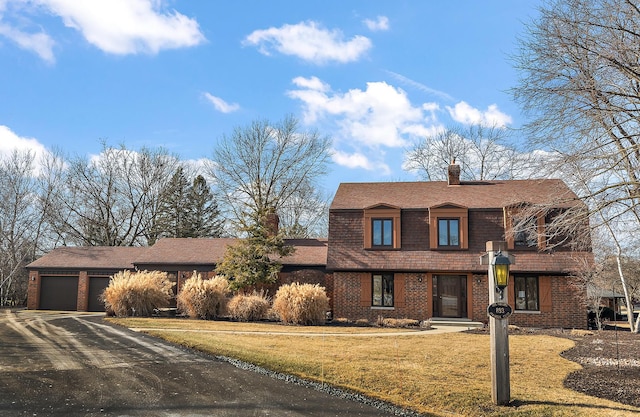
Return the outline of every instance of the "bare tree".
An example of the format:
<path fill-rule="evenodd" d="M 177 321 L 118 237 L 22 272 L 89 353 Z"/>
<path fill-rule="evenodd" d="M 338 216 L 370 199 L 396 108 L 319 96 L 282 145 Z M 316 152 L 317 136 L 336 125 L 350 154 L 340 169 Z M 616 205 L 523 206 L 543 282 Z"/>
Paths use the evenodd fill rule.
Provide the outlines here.
<path fill-rule="evenodd" d="M 215 150 L 209 169 L 217 195 L 221 204 L 220 209 L 226 214 L 226 218 L 235 224 L 236 231 L 255 222 L 266 213 L 274 211 L 285 218 L 283 210 L 290 210 L 300 196 L 305 190 L 317 188 L 317 179 L 326 173 L 329 160 L 330 139 L 315 132 L 299 132 L 296 118 L 289 116 L 280 122 L 273 124 L 266 120 L 252 122 L 249 126 L 235 129 L 231 136 L 223 136 Z M 303 220 L 305 216 L 295 216 L 299 220 Z"/>
<path fill-rule="evenodd" d="M 521 73 L 520 81 L 514 91 L 515 97 L 532 120 L 526 127 L 534 146 L 542 146 L 558 154 L 557 167 L 587 205 L 592 226 L 606 228 L 616 247 L 616 257 L 620 260 L 630 251 L 634 251 L 632 236 L 640 232 L 640 141 L 640 48 L 640 7 L 632 0 L 569 0 L 547 2 L 540 10 L 540 18 L 529 25 L 515 61 Z M 624 292 L 628 294 L 624 270 L 619 267 L 619 276 Z M 626 301 L 628 309 L 632 301 L 628 295 Z M 630 320 L 631 329 L 640 327 L 636 325 Z"/>
<path fill-rule="evenodd" d="M 169 180 L 178 160 L 163 149 L 155 150 L 144 148 L 139 151 L 130 151 L 124 147 L 116 148 L 104 145 L 102 152 L 98 157 L 89 160 L 83 157 L 77 157 L 68 162 L 65 172 L 65 187 L 55 195 L 54 205 L 57 209 L 49 212 L 49 219 L 54 226 L 63 244 L 114 246 L 144 245 L 149 231 L 152 226 L 159 207 L 161 191 Z"/>
<path fill-rule="evenodd" d="M 0 220 L 0 305 L 19 305 L 25 303 L 28 279 L 24 266 L 35 259 L 36 251 L 36 246 L 43 228 L 43 221 L 42 208 L 39 204 L 39 192 L 35 169 L 34 154 L 29 151 L 19 151 L 15 150 L 7 157 L 0 159 Z"/>
<path fill-rule="evenodd" d="M 507 142 L 510 132 L 506 129 L 494 126 L 490 127 L 479 125 L 473 125 L 463 128 L 458 126 L 446 129 L 431 136 L 425 137 L 405 153 L 404 167 L 408 170 L 417 172 L 424 179 L 430 181 L 446 179 L 448 165 L 455 161 L 461 166 L 461 177 L 466 180 L 480 180 L 511 179 L 525 175 L 522 162 L 526 155 L 518 153 L 514 147 L 510 146 Z"/>

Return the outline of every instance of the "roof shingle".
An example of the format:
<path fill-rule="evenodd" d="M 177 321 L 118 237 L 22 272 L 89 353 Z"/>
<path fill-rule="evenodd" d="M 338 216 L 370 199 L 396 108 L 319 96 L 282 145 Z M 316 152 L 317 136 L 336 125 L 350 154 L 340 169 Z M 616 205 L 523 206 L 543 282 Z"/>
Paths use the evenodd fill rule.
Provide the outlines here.
<path fill-rule="evenodd" d="M 362 209 L 379 204 L 387 204 L 405 209 L 414 209 L 427 208 L 448 203 L 452 203 L 464 206 L 468 208 L 500 208 L 522 203 L 541 204 L 553 203 L 557 207 L 568 207 L 579 203 L 577 196 L 570 190 L 562 180 L 556 179 L 542 179 L 538 180 L 478 181 L 461 182 L 461 185 L 450 186 L 444 181 L 389 182 L 369 183 L 341 183 L 330 206 L 330 210 L 355 209 Z"/>

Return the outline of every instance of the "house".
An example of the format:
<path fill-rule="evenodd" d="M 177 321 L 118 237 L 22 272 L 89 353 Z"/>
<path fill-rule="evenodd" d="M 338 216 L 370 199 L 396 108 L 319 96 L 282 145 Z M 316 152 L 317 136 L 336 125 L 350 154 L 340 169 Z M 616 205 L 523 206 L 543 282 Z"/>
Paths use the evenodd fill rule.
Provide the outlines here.
<path fill-rule="evenodd" d="M 486 252 L 486 241 L 504 241 L 508 251 L 516 260 L 510 271 L 510 282 L 506 292 L 513 311 L 508 323 L 522 326 L 543 327 L 586 328 L 585 295 L 574 286 L 570 273 L 576 266 L 576 257 L 592 258 L 590 251 L 575 253 L 564 244 L 552 248 L 545 239 L 545 226 L 550 219 L 548 215 L 542 214 L 531 220 L 537 229 L 537 237 L 532 239 L 512 229 L 522 204 L 533 206 L 557 202 L 557 210 L 564 210 L 580 202 L 561 180 L 460 181 L 458 166 L 452 164 L 449 168 L 449 181 L 423 182 L 345 183 L 340 185 L 330 206 L 327 269 L 333 273 L 333 316 L 374 321 L 379 317 L 410 318 L 420 320 L 439 318 L 487 322 L 488 290 L 487 266 L 481 264 L 480 256 Z"/>
<path fill-rule="evenodd" d="M 94 311 L 105 311 L 99 297 L 108 284 L 110 276 L 121 270 L 156 270 L 167 272 L 170 279 L 175 282 L 174 293 L 177 293 L 186 280 L 196 271 L 209 278 L 215 275 L 215 266 L 222 258 L 227 246 L 235 243 L 236 239 L 228 238 L 210 239 L 166 238 L 160 240 L 150 247 L 63 247 L 57 248 L 27 266 L 29 273 L 29 282 L 27 308 L 35 309 Z M 278 283 L 266 288 L 272 296 L 278 286 L 284 283 L 298 282 L 319 284 L 327 288 L 328 293 L 332 291 L 331 275 L 326 272 L 327 239 L 289 239 L 284 242 L 296 248 L 293 254 L 280 260 L 283 266 Z"/>
<path fill-rule="evenodd" d="M 272 296 L 279 285 L 292 282 L 317 283 L 326 287 L 334 318 L 363 319 L 374 322 L 380 317 L 427 319 L 449 319 L 486 322 L 489 296 L 487 266 L 481 264 L 480 256 L 486 253 L 486 242 L 503 241 L 508 252 L 515 257 L 506 293 L 508 302 L 514 310 L 508 322 L 528 327 L 586 328 L 587 324 L 585 293 L 576 286 L 571 275 L 579 259 L 593 260 L 592 251 L 574 252 L 565 244 L 556 245 L 545 232 L 553 214 L 582 204 L 562 180 L 459 181 L 459 166 L 450 165 L 448 182 L 344 183 L 340 185 L 330 206 L 328 239 L 302 239 L 286 241 L 297 249 L 293 254 L 281 260 L 283 267 L 278 282 L 268 290 Z M 28 308 L 92 311 L 104 310 L 98 296 L 108 283 L 109 276 L 120 270 L 160 270 L 168 273 L 178 291 L 194 270 L 210 278 L 228 246 L 236 239 L 188 239 L 166 238 L 147 248 L 98 247 L 58 248 L 29 265 L 29 285 Z M 555 210 L 531 214 L 521 208 L 551 205 Z M 521 232 L 515 225 L 527 224 L 536 231 L 533 235 Z"/>

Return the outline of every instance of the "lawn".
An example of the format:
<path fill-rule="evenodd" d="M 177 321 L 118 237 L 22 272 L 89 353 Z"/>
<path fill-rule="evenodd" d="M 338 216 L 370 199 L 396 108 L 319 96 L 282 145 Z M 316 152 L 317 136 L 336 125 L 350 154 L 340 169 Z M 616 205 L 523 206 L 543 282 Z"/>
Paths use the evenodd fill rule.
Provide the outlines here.
<path fill-rule="evenodd" d="M 406 335 L 406 330 L 331 326 L 303 327 L 261 323 L 240 323 L 175 319 L 151 319 L 132 318 L 107 320 L 127 327 L 142 328 L 148 334 L 209 353 L 235 358 L 272 370 L 348 389 L 422 413 L 435 416 L 630 416 L 640 414 L 640 409 L 578 393 L 563 387 L 562 381 L 571 371 L 579 369 L 579 365 L 562 358 L 559 354 L 573 346 L 573 342 L 567 339 L 543 335 L 513 335 L 509 337 L 512 407 L 499 407 L 492 404 L 489 357 L 489 337 L 485 334 L 457 333 L 434 334 L 427 331 L 414 331 L 414 335 Z"/>

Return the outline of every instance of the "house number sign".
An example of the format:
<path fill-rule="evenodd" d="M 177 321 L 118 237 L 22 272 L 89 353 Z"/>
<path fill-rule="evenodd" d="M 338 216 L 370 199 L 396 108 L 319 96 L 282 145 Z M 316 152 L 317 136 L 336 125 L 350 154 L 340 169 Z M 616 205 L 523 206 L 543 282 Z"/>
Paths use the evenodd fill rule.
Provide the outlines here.
<path fill-rule="evenodd" d="M 508 317 L 512 314 L 512 308 L 508 304 L 502 303 L 494 303 L 489 305 L 487 309 L 489 315 L 494 318 L 499 319 L 504 319 Z"/>

